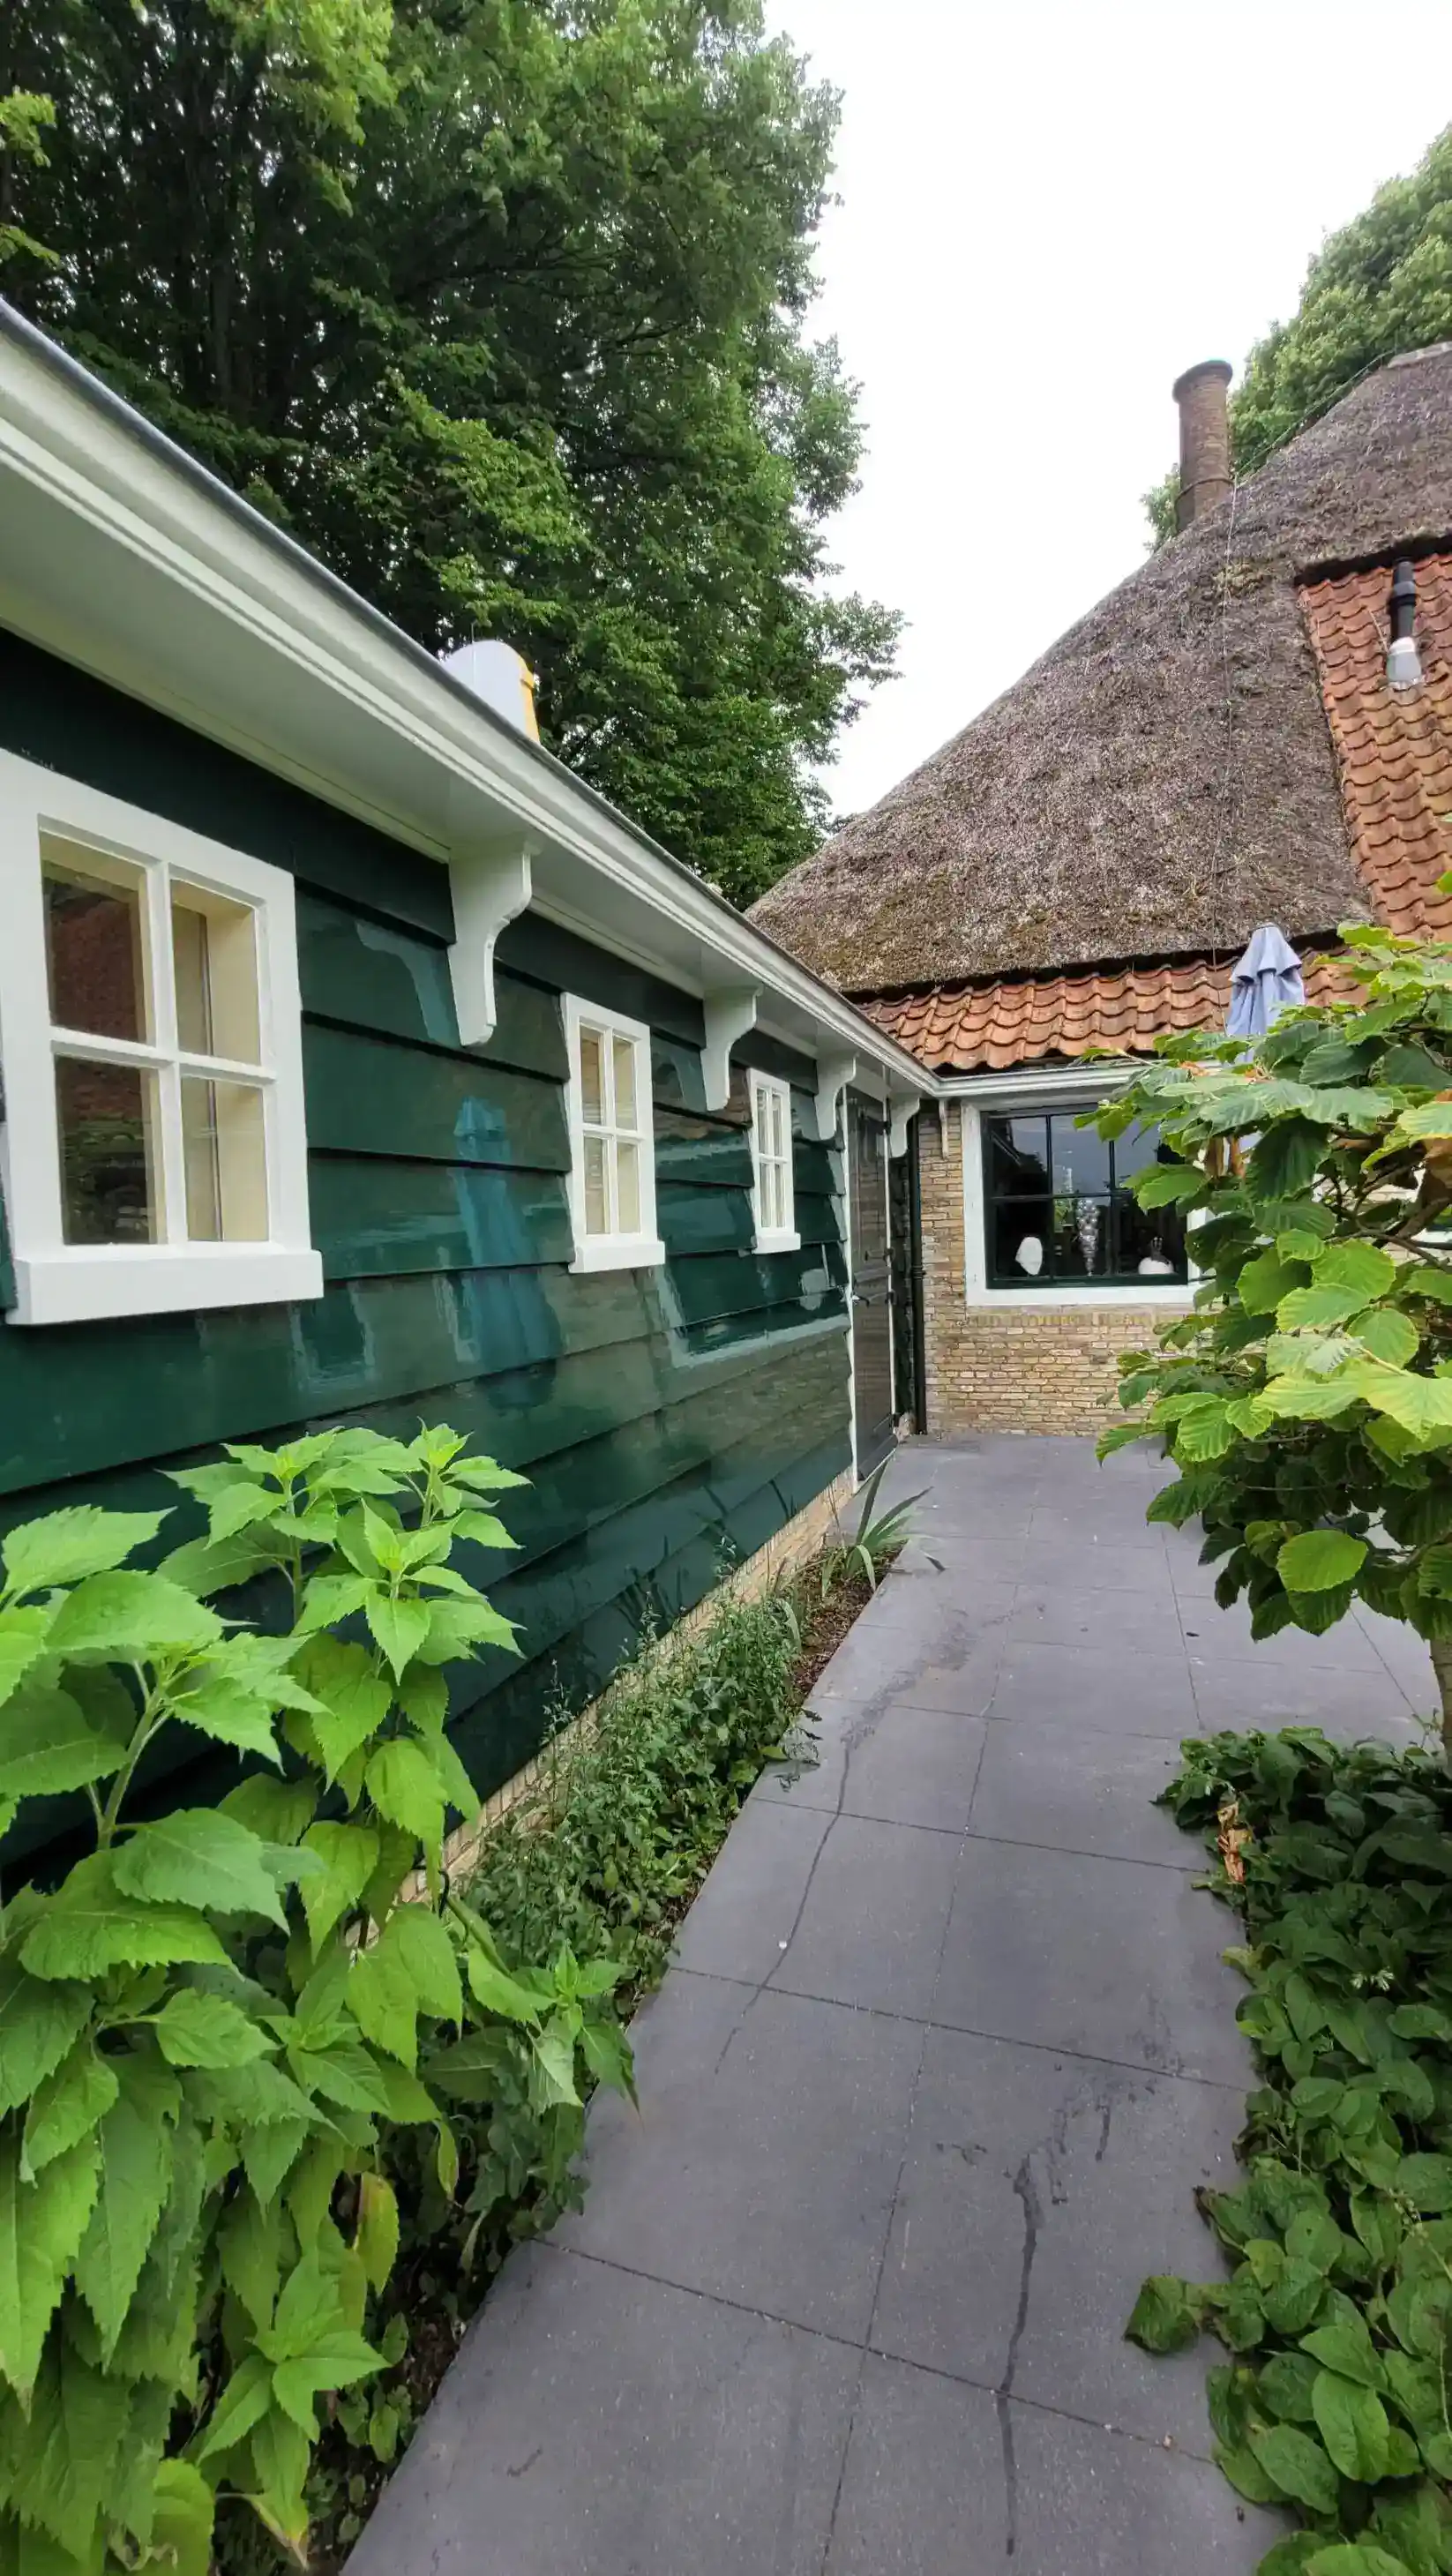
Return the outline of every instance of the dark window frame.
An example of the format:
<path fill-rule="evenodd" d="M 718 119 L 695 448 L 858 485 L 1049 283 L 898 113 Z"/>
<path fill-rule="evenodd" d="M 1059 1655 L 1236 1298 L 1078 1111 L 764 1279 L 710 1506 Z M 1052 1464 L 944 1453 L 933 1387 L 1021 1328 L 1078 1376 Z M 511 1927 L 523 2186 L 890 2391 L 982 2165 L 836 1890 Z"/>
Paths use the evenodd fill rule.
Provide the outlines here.
<path fill-rule="evenodd" d="M 1121 1203 L 1138 1208 L 1132 1190 L 1117 1181 L 1115 1143 L 1106 1144 L 1108 1182 L 1104 1190 L 1053 1192 L 1054 1124 L 1072 1129 L 1082 1109 L 1052 1109 L 1029 1105 L 982 1111 L 980 1119 L 984 1277 L 988 1290 L 1008 1295 L 1051 1289 L 1068 1295 L 1091 1294 L 1106 1289 L 1162 1290 L 1189 1287 L 1190 1269 L 1184 1221 L 1173 1207 L 1161 1211 L 1166 1235 L 1165 1252 L 1172 1265 L 1167 1271 L 1146 1274 L 1140 1270 L 1060 1271 L 1054 1266 L 1056 1225 L 1034 1227 L 1044 1244 L 1045 1262 L 1039 1272 L 999 1272 L 994 1261 L 999 1209 L 1017 1206 L 1042 1212 L 1047 1200 L 1053 1209 L 1067 1195 L 1103 1206 L 1112 1218 Z M 996 1128 L 1031 1120 L 1044 1123 L 1045 1169 L 1051 1186 L 1036 1193 L 1003 1191 L 996 1186 L 993 1151 Z"/>

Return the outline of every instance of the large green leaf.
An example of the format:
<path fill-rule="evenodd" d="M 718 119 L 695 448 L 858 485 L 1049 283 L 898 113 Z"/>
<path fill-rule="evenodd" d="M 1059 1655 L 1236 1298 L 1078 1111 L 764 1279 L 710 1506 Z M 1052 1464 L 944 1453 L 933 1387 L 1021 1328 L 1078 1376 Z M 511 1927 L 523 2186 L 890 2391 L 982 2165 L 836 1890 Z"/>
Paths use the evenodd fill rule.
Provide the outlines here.
<path fill-rule="evenodd" d="M 154 1823 L 143 1825 L 116 1850 L 113 1866 L 114 1881 L 123 1894 L 161 1903 L 180 1903 L 223 1913 L 262 1914 L 283 1927 L 286 1919 L 266 1857 L 267 1846 L 235 1818 L 210 1809 L 177 1810 Z"/>
<path fill-rule="evenodd" d="M 165 1653 L 203 1650 L 224 1634 L 218 1616 L 180 1586 L 159 1575 L 121 1569 L 89 1577 L 59 1605 L 48 1639 L 49 1651 L 61 1654 L 100 1653 L 114 1660 L 150 1659 Z"/>
<path fill-rule="evenodd" d="M 1398 2193 L 1421 2212 L 1452 2212 L 1452 2156 L 1432 2153 L 1416 2153 L 1402 2156 L 1397 2170 L 1396 2185 Z"/>
<path fill-rule="evenodd" d="M 163 2567 L 170 2569 L 170 2576 L 207 2576 L 211 2563 L 214 2510 L 214 2492 L 195 2465 L 183 2459 L 163 2459 L 155 2473 L 155 2511 L 151 2544 Z"/>
<path fill-rule="evenodd" d="M 1324 2326 L 1302 2337 L 1302 2350 L 1316 2359 L 1322 2367 L 1378 2391 L 1385 2385 L 1382 2366 L 1364 2319 L 1357 2313 L 1342 2311 Z"/>
<path fill-rule="evenodd" d="M 127 2466 L 122 2443 L 135 2402 L 129 2385 L 91 2366 L 67 2337 L 54 2338 L 37 2385 L 28 2438 L 18 2446 L 9 2483 L 13 2505 L 24 2521 L 38 2525 L 72 2555 L 72 2576 L 100 2576 L 104 2524 L 125 2489 Z"/>
<path fill-rule="evenodd" d="M 361 2030 L 374 2045 L 413 2069 L 417 2058 L 417 2021 L 424 2002 L 399 1928 L 409 1908 L 400 1908 L 388 1919 L 377 1939 L 359 1952 L 348 1981 L 348 2002 Z"/>
<path fill-rule="evenodd" d="M 1337 2472 L 1321 2443 L 1289 2423 L 1278 2423 L 1267 2428 L 1251 2427 L 1249 2443 L 1260 2463 L 1284 2494 L 1320 2516 L 1335 2514 L 1341 2486 Z"/>
<path fill-rule="evenodd" d="M 5 1699 L 42 1652 L 52 1614 L 50 1608 L 37 1606 L 0 1610 L 0 1702 Z"/>
<path fill-rule="evenodd" d="M 316 2394 L 344 2387 L 384 2366 L 382 2355 L 360 2335 L 344 2325 L 320 2336 L 303 2355 L 276 2364 L 272 2385 L 278 2403 L 311 2435 L 316 2433 Z"/>
<path fill-rule="evenodd" d="M 1344 2476 L 1369 2484 L 1376 2484 L 1387 2473 L 1389 2424 L 1381 2400 L 1373 2390 L 1347 2380 L 1334 2371 L 1322 2370 L 1312 2392 L 1316 2425 L 1331 2459 Z"/>
<path fill-rule="evenodd" d="M 1393 2556 L 1374 2543 L 1364 2541 L 1340 2542 L 1318 2548 L 1306 2562 L 1306 2576 L 1411 2576 L 1407 2562 L 1399 2556 Z"/>
<path fill-rule="evenodd" d="M 429 1603 L 415 1599 L 397 1599 L 379 1586 L 370 1586 L 365 1611 L 369 1628 L 397 1678 L 427 1640 L 431 1620 Z"/>
<path fill-rule="evenodd" d="M 1409 1317 L 1395 1306 L 1372 1308 L 1354 1317 L 1349 1326 L 1350 1334 L 1376 1358 L 1396 1368 L 1406 1367 L 1414 1358 L 1420 1345 L 1420 1335 Z"/>
<path fill-rule="evenodd" d="M 1247 1312 L 1257 1314 L 1274 1312 L 1283 1298 L 1305 1281 L 1304 1265 L 1286 1263 L 1277 1251 L 1266 1249 L 1245 1264 L 1239 1276 L 1238 1293 L 1240 1302 Z"/>
<path fill-rule="evenodd" d="M 61 2062 L 90 2017 L 94 1998 L 87 1984 L 44 1981 L 28 1974 L 13 1951 L 0 1954 L 0 2113 L 22 2105 Z"/>
<path fill-rule="evenodd" d="M 330 1782 L 335 1779 L 346 1763 L 378 1733 L 390 1711 L 390 1692 L 387 1680 L 376 1671 L 372 1656 L 362 1647 L 322 1635 L 310 1641 L 297 1669 L 320 1705 L 311 1716 L 312 1729 Z"/>
<path fill-rule="evenodd" d="M 114 1882 L 108 1853 L 96 1853 L 76 1865 L 25 1938 L 20 1952 L 23 1964 L 35 1977 L 63 1979 L 95 1977 L 113 1965 L 142 1966 L 184 1962 L 228 1964 L 226 1950 L 201 1914 L 176 1905 L 151 1904 L 123 1895 Z"/>
<path fill-rule="evenodd" d="M 264 2355 L 253 2352 L 244 2359 L 228 2381 L 194 2449 L 197 2461 L 228 2451 L 247 2436 L 272 2403 L 272 2369 Z"/>
<path fill-rule="evenodd" d="M 70 1691 L 24 1680 L 0 1705 L 0 1794 L 14 1798 L 65 1793 L 107 1777 L 119 1768 L 125 1756 L 125 1742 L 95 1726 Z"/>
<path fill-rule="evenodd" d="M 170 1995 L 155 2023 L 156 2038 L 168 2062 L 175 2066 L 214 2069 L 237 2068 L 266 2053 L 272 2044 L 268 2035 L 236 2004 L 219 1995 L 182 1987 Z"/>
<path fill-rule="evenodd" d="M 1283 1543 L 1275 1559 L 1281 1580 L 1288 1591 L 1303 1593 L 1326 1591 L 1352 1581 L 1367 1556 L 1366 1542 L 1335 1530 L 1317 1529 L 1299 1534 Z"/>
<path fill-rule="evenodd" d="M 101 2125 L 99 2192 L 75 2262 L 76 2282 L 96 2322 L 107 2357 L 115 2347 L 167 2199 L 171 2175 L 171 2130 L 145 2099 L 124 2081 L 118 2098 Z"/>
<path fill-rule="evenodd" d="M 1366 1300 L 1354 1287 L 1333 1282 L 1323 1283 L 1318 1280 L 1307 1286 L 1294 1288 L 1280 1300 L 1276 1310 L 1277 1325 L 1282 1334 L 1303 1330 L 1324 1330 L 1346 1321 L 1359 1312 Z"/>
<path fill-rule="evenodd" d="M 303 1844 L 322 1862 L 322 1872 L 303 1880 L 301 1894 L 315 1954 L 341 1917 L 356 1906 L 377 1867 L 380 1855 L 379 1835 L 369 1826 L 322 1821 L 308 1829 Z"/>
<path fill-rule="evenodd" d="M 1390 1255 L 1374 1245 L 1355 1240 L 1330 1243 L 1315 1256 L 1313 1267 L 1314 1282 L 1318 1286 L 1333 1285 L 1353 1292 L 1362 1305 L 1389 1294 L 1397 1279 L 1397 1265 Z"/>
<path fill-rule="evenodd" d="M 384 2174 L 366 2173 L 360 2178 L 358 2217 L 355 2245 L 372 2288 L 377 2292 L 385 2286 L 397 2256 L 400 2233 L 398 2202 L 392 2185 Z"/>
<path fill-rule="evenodd" d="M 203 1665 L 192 1687 L 172 1700 L 174 1716 L 211 1737 L 280 1765 L 281 1754 L 273 1708 L 267 1696 L 221 1670 Z"/>
<path fill-rule="evenodd" d="M 445 1795 L 427 1749 L 419 1742 L 397 1739 L 384 1743 L 371 1755 L 365 1774 L 367 1791 L 381 1815 L 435 1849 L 443 1838 Z"/>
<path fill-rule="evenodd" d="M 119 1513 L 79 1504 L 24 1523 L 11 1531 L 0 1550 L 5 1572 L 5 1590 L 17 1596 L 78 1583 L 81 1579 L 119 1567 L 133 1550 L 153 1539 L 169 1512 Z"/>
<path fill-rule="evenodd" d="M 96 2199 L 100 2162 L 99 2138 L 93 2133 L 47 2165 L 32 2184 L 21 2176 L 19 2137 L 0 2135 L 0 2372 L 27 2404 L 34 2385 L 46 2332 L 74 2258 L 86 2232 Z"/>
<path fill-rule="evenodd" d="M 117 2099 L 119 2082 L 109 2062 L 97 2053 L 89 2034 L 75 2044 L 56 2070 L 39 2086 L 30 2104 L 23 2133 L 22 2168 L 27 2180 L 98 2127 Z"/>

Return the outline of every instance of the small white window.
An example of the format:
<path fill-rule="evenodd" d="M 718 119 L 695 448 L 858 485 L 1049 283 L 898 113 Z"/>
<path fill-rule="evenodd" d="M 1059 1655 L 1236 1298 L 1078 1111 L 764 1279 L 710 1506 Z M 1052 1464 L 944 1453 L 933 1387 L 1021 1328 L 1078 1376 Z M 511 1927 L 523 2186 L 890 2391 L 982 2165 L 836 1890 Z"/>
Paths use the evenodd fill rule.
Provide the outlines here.
<path fill-rule="evenodd" d="M 753 1201 L 756 1250 L 766 1252 L 798 1250 L 801 1239 L 794 1226 L 794 1200 L 790 1087 L 785 1081 L 754 1070 L 750 1076 L 752 1117 Z"/>
<path fill-rule="evenodd" d="M 41 1324 L 297 1299 L 322 1293 L 321 1260 L 310 1244 L 293 881 L 285 872 L 10 755 L 0 755 L 0 1061 L 4 1085 L 3 1179 L 16 1292 L 12 1323 Z"/>
<path fill-rule="evenodd" d="M 571 1144 L 570 1202 L 575 1246 L 574 1270 L 585 1271 L 655 1265 L 665 1261 L 664 1247 L 656 1235 L 654 1140 L 649 1028 L 640 1023 L 602 1012 L 572 996 L 565 996 L 565 1017 L 570 1066 L 568 1106 Z"/>

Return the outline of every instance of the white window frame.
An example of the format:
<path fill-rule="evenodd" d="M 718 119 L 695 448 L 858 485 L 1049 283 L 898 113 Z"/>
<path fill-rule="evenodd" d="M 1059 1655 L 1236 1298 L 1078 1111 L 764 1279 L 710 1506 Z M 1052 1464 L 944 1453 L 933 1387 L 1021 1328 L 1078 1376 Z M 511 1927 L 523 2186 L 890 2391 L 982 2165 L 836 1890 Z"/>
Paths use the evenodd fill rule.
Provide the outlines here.
<path fill-rule="evenodd" d="M 994 1287 L 988 1277 L 982 1122 L 984 1116 L 1061 1114 L 1077 1115 L 1113 1095 L 1119 1085 L 1107 1082 L 1091 1088 L 1073 1077 L 988 1085 L 971 1097 L 958 1094 L 964 1219 L 964 1296 L 967 1307 L 1005 1312 L 1160 1308 L 1173 1312 L 1189 1312 L 1200 1275 L 1192 1258 L 1187 1282 L 1095 1287 L 1057 1284 L 1038 1289 Z"/>
<path fill-rule="evenodd" d="M 657 1234 L 651 1039 L 649 1026 L 567 993 L 562 1000 L 568 1055 L 567 1104 L 571 1159 L 567 1190 L 576 1255 L 569 1268 L 577 1273 L 660 1266 L 665 1261 L 665 1248 Z M 601 1056 L 608 1082 L 606 1107 L 613 1108 L 613 1044 L 617 1039 L 631 1043 L 636 1050 L 635 1083 L 637 1123 L 634 1129 L 618 1128 L 612 1120 L 587 1132 L 613 1142 L 632 1141 L 639 1145 L 640 1226 L 634 1233 L 589 1234 L 585 1222 L 584 1143 L 587 1131 L 583 1111 L 580 1035 L 583 1024 L 607 1039 Z M 606 1186 L 613 1191 L 613 1159 L 607 1155 L 612 1170 Z"/>
<path fill-rule="evenodd" d="M 4 752 L 0 754 L 0 1063 L 5 1085 L 0 1170 L 16 1294 L 8 1322 L 34 1326 L 308 1299 L 323 1293 L 322 1263 L 310 1235 L 294 886 L 290 874 L 121 800 Z M 262 1091 L 268 1215 L 265 1241 L 188 1241 L 178 1086 L 183 1071 L 205 1075 L 224 1060 L 190 1056 L 178 1045 L 168 890 L 172 876 L 251 908 L 256 920 L 260 1063 L 236 1068 Z M 43 831 L 127 863 L 142 874 L 154 1022 L 151 1043 L 116 1041 L 82 1032 L 58 1038 L 50 1017 L 41 851 Z M 71 1245 L 63 1237 L 61 1160 L 53 1065 L 57 1052 L 148 1067 L 162 1094 L 159 1133 L 164 1239 L 141 1245 Z"/>
<path fill-rule="evenodd" d="M 749 1073 L 750 1129 L 753 1174 L 752 1199 L 755 1251 L 766 1254 L 797 1251 L 802 1240 L 795 1226 L 794 1167 L 791 1090 L 788 1081 L 753 1068 Z M 763 1222 L 763 1165 L 768 1159 L 762 1151 L 766 1104 L 774 1098 L 780 1105 L 785 1150 L 783 1158 L 772 1157 L 783 1177 L 784 1222 L 774 1227 Z"/>

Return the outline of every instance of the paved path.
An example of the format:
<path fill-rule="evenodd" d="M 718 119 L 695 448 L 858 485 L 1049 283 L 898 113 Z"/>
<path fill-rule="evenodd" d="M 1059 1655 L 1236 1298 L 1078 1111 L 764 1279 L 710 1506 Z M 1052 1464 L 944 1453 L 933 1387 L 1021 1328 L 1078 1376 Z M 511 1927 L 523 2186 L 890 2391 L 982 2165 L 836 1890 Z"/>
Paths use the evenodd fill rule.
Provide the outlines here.
<path fill-rule="evenodd" d="M 909 1450 L 893 1469 L 897 1490 L 930 1483 L 915 1542 L 820 1682 L 821 1766 L 757 1787 L 683 1930 L 678 1965 L 635 2025 L 643 2117 L 610 2099 L 593 2110 L 587 2211 L 511 2260 L 352 2562 L 352 2576 L 1066 2576 L 1248 2576 L 1278 2525 L 1240 2507 L 1208 2460 L 1203 2352 L 1152 2362 L 1121 2339 L 1143 2273 L 1207 2268 L 1211 2243 L 1190 2202 L 1196 2183 L 1228 2180 L 1249 2065 L 1231 2018 L 1241 1985 L 1218 1957 L 1229 1923 L 1192 1881 L 1199 1853 L 1152 1805 L 1183 1732 L 1316 1714 L 1336 1733 L 1405 1733 L 1430 1678 L 1419 1646 L 1372 1619 L 1253 1648 L 1243 1618 L 1214 1609 L 1190 1539 L 1143 1523 L 1159 1465 L 1132 1449 L 1099 1471 L 1088 1442 L 1001 1439 Z"/>

